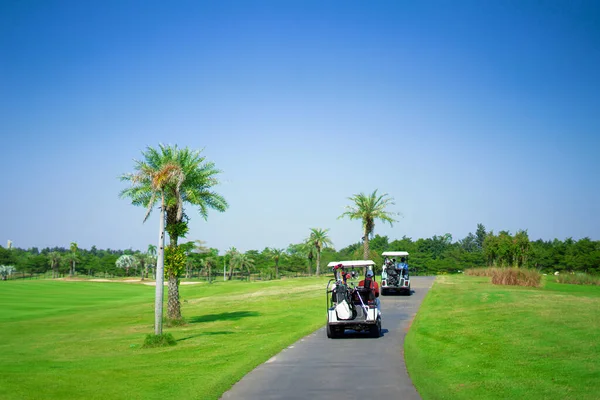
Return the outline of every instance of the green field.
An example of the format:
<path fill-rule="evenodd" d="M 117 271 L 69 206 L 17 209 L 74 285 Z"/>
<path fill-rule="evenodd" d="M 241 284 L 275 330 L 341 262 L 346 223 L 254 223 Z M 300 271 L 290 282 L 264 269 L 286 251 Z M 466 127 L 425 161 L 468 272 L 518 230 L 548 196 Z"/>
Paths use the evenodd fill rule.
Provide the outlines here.
<path fill-rule="evenodd" d="M 181 286 L 182 312 L 189 324 L 183 326 L 163 329 L 165 333 L 171 333 L 177 341 L 177 346 L 146 350 L 142 346 L 146 334 L 153 333 L 154 313 L 154 287 L 137 284 L 37 280 L 0 282 L 0 399 L 157 399 L 174 398 L 215 399 L 253 368 L 292 343 L 323 325 L 324 287 L 325 278 L 297 278 L 299 279 L 264 282 L 232 282 Z"/>
<path fill-rule="evenodd" d="M 405 356 L 409 373 L 423 399 L 575 399 L 579 400 L 600 398 L 600 287 L 559 284 L 549 281 L 541 288 L 533 288 L 498 286 L 489 283 L 489 278 L 456 275 L 452 276 L 439 276 L 423 303 L 405 341 Z"/>

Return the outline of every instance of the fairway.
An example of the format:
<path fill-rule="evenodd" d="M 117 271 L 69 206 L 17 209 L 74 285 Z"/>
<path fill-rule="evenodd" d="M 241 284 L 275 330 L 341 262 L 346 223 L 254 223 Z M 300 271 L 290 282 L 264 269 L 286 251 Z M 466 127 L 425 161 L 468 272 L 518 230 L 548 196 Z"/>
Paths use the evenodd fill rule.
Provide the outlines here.
<path fill-rule="evenodd" d="M 154 311 L 154 287 L 139 284 L 55 281 L 46 280 L 1 282 L 0 291 L 0 399 L 158 399 L 173 398 L 216 399 L 234 383 L 255 367 L 285 347 L 323 325 L 324 289 L 326 278 L 300 278 L 287 280 L 264 282 L 219 282 L 214 284 L 182 285 L 180 289 L 183 315 L 188 321 L 187 325 L 171 328 L 165 326 L 164 331 L 172 334 L 178 343 L 174 347 L 144 350 L 141 346 L 146 334 L 153 333 Z"/>
<path fill-rule="evenodd" d="M 439 277 L 424 302 L 405 341 L 405 354 L 408 370 L 415 385 L 423 399 L 598 399 L 600 388 L 600 287 L 568 285 L 546 282 L 542 289 L 491 285 L 488 278 L 455 275 Z"/>

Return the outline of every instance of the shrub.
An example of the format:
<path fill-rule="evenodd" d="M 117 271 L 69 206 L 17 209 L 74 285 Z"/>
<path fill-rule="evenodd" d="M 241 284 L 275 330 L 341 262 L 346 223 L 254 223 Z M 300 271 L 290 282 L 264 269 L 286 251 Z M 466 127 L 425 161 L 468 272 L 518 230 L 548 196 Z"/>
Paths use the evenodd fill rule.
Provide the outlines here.
<path fill-rule="evenodd" d="M 148 334 L 145 339 L 143 347 L 146 348 L 163 347 L 176 345 L 176 341 L 170 333 L 158 335 Z"/>
<path fill-rule="evenodd" d="M 576 273 L 574 274 L 561 274 L 556 277 L 556 282 L 561 283 L 567 284 L 590 285 L 600 285 L 600 277 L 591 275 L 584 273 Z"/>

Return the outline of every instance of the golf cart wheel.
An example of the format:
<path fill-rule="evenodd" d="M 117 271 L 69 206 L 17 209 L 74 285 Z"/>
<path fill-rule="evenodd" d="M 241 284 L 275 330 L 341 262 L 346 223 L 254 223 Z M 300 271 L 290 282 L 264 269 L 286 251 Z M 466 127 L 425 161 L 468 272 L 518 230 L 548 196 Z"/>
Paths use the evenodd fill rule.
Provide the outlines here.
<path fill-rule="evenodd" d="M 388 291 L 387 293 L 387 289 L 383 288 L 381 290 L 381 294 L 382 296 L 387 295 Z"/>
<path fill-rule="evenodd" d="M 378 317 L 377 323 L 373 325 L 370 326 L 370 333 L 371 337 L 375 338 L 379 338 L 381 335 L 381 321 Z"/>
<path fill-rule="evenodd" d="M 344 332 L 344 328 L 339 326 L 333 326 L 329 324 L 327 324 L 327 337 L 330 338 L 334 339 L 335 338 L 339 338 Z"/>

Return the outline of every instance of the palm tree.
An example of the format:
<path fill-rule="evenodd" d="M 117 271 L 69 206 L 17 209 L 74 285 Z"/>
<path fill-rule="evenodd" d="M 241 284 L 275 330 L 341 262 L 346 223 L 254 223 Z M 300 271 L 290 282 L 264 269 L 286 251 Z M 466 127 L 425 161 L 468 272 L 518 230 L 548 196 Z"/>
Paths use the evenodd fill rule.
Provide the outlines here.
<path fill-rule="evenodd" d="M 149 256 L 154 257 L 156 257 L 157 252 L 157 248 L 155 245 L 149 244 L 148 247 L 147 252 L 146 252 Z"/>
<path fill-rule="evenodd" d="M 328 236 L 329 229 L 311 228 L 311 233 L 308 240 L 313 246 L 316 250 L 316 275 L 319 276 L 320 274 L 320 262 L 321 250 L 326 247 L 333 246 L 333 244 L 331 240 Z"/>
<path fill-rule="evenodd" d="M 67 265 L 69 268 L 69 276 L 72 277 L 74 276 L 75 266 L 76 264 L 79 260 L 77 253 L 73 252 L 67 252 L 69 253 L 65 253 L 62 259 Z"/>
<path fill-rule="evenodd" d="M 148 247 L 146 254 L 148 255 L 148 262 L 150 267 L 151 265 L 154 270 L 154 276 L 156 271 L 157 252 L 157 248 L 155 245 L 149 244 Z M 146 276 L 148 276 L 147 270 L 146 272 Z"/>
<path fill-rule="evenodd" d="M 141 275 L 141 280 L 144 280 L 147 275 L 147 271 L 148 263 L 151 258 L 149 254 L 141 252 L 139 252 L 135 254 L 135 255 L 138 265 L 140 265 Z"/>
<path fill-rule="evenodd" d="M 115 263 L 117 268 L 121 268 L 125 269 L 126 275 L 127 277 L 130 268 L 133 267 L 137 266 L 138 262 L 138 258 L 137 260 L 135 256 L 125 254 L 123 255 L 122 255 L 117 259 Z"/>
<path fill-rule="evenodd" d="M 285 249 L 269 248 L 269 253 L 270 257 L 274 260 L 275 264 L 275 279 L 279 279 L 279 274 L 278 265 L 281 258 L 285 257 Z"/>
<path fill-rule="evenodd" d="M 16 271 L 15 267 L 14 266 L 0 265 L 0 276 L 2 280 L 7 280 L 7 277 L 11 275 Z"/>
<path fill-rule="evenodd" d="M 159 223 L 159 240 L 156 265 L 155 316 L 155 335 L 161 335 L 162 331 L 164 263 L 165 207 L 165 187 L 173 182 L 180 182 L 182 174 L 180 168 L 176 165 L 172 163 L 166 163 L 155 168 L 137 161 L 137 173 L 122 176 L 122 180 L 127 180 L 132 183 L 132 187 L 121 192 L 122 197 L 131 197 L 133 205 L 146 205 L 147 211 L 144 219 L 144 223 L 149 216 L 159 195 L 161 200 Z"/>
<path fill-rule="evenodd" d="M 71 253 L 76 257 L 71 257 L 69 259 L 71 267 L 70 270 L 70 277 L 73 277 L 75 273 L 75 269 L 76 263 L 78 260 L 77 256 L 76 258 L 77 253 L 78 249 L 78 246 L 76 242 L 71 242 L 70 245 L 70 249 Z"/>
<path fill-rule="evenodd" d="M 303 244 L 303 250 L 305 254 L 308 261 L 308 276 L 312 275 L 312 265 L 314 257 L 314 253 L 315 249 L 314 244 L 310 241 L 310 237 L 306 239 L 306 240 Z"/>
<path fill-rule="evenodd" d="M 246 268 L 248 273 L 248 281 L 250 278 L 250 269 L 254 267 L 254 260 L 249 256 L 243 253 L 236 253 L 233 257 L 232 261 L 237 267 L 240 271 Z"/>
<path fill-rule="evenodd" d="M 233 260 L 238 253 L 237 249 L 233 246 L 225 253 L 225 257 L 229 257 L 229 265 L 228 280 L 232 279 L 234 267 L 235 263 L 233 263 Z"/>
<path fill-rule="evenodd" d="M 161 211 L 166 213 L 166 229 L 169 233 L 170 247 L 176 248 L 178 244 L 178 239 L 187 233 L 187 224 L 184 219 L 183 204 L 187 203 L 197 206 L 202 217 L 207 220 L 209 208 L 219 211 L 225 211 L 228 205 L 223 197 L 211 189 L 219 183 L 216 177 L 221 171 L 215 168 L 214 162 L 205 162 L 205 157 L 201 157 L 201 151 L 197 151 L 186 148 L 181 149 L 176 146 L 168 146 L 160 144 L 158 149 L 148 147 L 143 153 L 144 161 L 136 161 L 136 174 L 124 174 L 120 180 L 132 182 L 132 186 L 122 191 L 121 197 L 129 197 L 134 205 L 142 205 L 148 207 L 148 213 L 152 210 L 157 193 L 161 194 Z M 179 296 L 179 271 L 175 268 L 168 268 L 167 272 L 169 284 L 168 319 L 181 319 Z M 162 180 L 160 185 L 156 185 L 153 178 L 166 168 L 177 173 L 169 174 L 169 179 Z"/>
<path fill-rule="evenodd" d="M 62 258 L 60 253 L 53 251 L 48 254 L 48 258 L 50 262 L 52 271 L 53 279 L 58 277 L 59 275 L 58 271 L 58 267 L 60 264 Z"/>
<path fill-rule="evenodd" d="M 353 206 L 346 206 L 346 211 L 337 218 L 347 217 L 351 220 L 358 219 L 362 220 L 363 228 L 363 257 L 365 260 L 369 258 L 369 239 L 374 230 L 375 220 L 378 219 L 389 223 L 392 227 L 394 222 L 398 222 L 392 217 L 400 213 L 386 211 L 386 207 L 390 205 L 394 205 L 394 199 L 387 194 L 377 196 L 377 189 L 370 195 L 366 195 L 362 192 L 347 199 L 354 201 Z"/>

